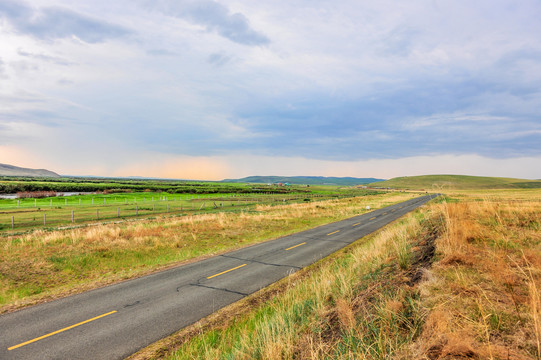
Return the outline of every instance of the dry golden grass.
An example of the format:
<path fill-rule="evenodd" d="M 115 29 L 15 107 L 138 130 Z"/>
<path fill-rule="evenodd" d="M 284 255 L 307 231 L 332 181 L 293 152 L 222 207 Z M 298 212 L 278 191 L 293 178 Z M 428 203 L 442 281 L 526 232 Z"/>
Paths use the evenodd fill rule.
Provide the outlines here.
<path fill-rule="evenodd" d="M 541 305 L 539 291 L 541 283 L 541 201 L 509 201 L 504 193 L 503 200 L 492 199 L 438 205 L 446 224 L 446 232 L 435 242 L 439 260 L 433 266 L 428 281 L 422 284 L 422 294 L 427 307 L 431 309 L 423 333 L 417 343 L 413 358 L 435 359 L 462 358 L 497 359 L 541 359 L 539 311 Z"/>

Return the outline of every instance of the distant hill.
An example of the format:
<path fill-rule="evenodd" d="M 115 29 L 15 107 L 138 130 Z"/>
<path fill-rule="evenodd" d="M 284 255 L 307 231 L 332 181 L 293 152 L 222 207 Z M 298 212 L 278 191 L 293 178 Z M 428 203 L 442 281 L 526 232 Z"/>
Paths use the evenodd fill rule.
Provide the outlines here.
<path fill-rule="evenodd" d="M 501 189 L 524 188 L 541 188 L 541 180 L 530 180 L 510 178 L 490 177 L 485 177 L 458 175 L 425 175 L 423 176 L 399 177 L 384 181 L 370 184 L 375 187 L 387 187 L 397 189 L 423 189 L 427 190 L 450 189 Z"/>
<path fill-rule="evenodd" d="M 285 183 L 307 185 L 337 185 L 346 186 L 361 185 L 370 183 L 374 183 L 385 180 L 381 179 L 371 178 L 337 177 L 307 176 L 296 176 L 292 177 L 278 176 L 251 176 L 239 179 L 228 179 L 222 180 L 222 182 L 237 183 L 261 183 L 265 184 L 270 183 Z"/>
<path fill-rule="evenodd" d="M 57 173 L 44 169 L 36 169 L 24 168 L 6 164 L 0 164 L 0 176 L 23 176 L 46 177 L 61 177 Z"/>

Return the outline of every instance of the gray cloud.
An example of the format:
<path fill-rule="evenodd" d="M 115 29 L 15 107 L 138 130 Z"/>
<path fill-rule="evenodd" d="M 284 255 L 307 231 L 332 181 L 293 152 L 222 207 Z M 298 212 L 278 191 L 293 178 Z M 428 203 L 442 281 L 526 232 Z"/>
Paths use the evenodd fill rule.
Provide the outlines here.
<path fill-rule="evenodd" d="M 476 154 L 488 157 L 541 156 L 541 125 L 538 120 L 539 100 L 528 93 L 520 97 L 520 106 L 506 106 L 524 92 L 518 83 L 513 95 L 508 92 L 509 87 L 500 90 L 499 86 L 480 78 L 449 79 L 445 78 L 435 79 L 420 78 L 412 79 L 409 86 L 403 89 L 390 89 L 377 95 L 350 100 L 342 100 L 315 93 L 299 95 L 289 93 L 286 97 L 266 100 L 257 99 L 237 112 L 235 121 L 252 133 L 268 135 L 229 145 L 249 149 L 259 149 L 261 153 L 286 156 L 293 153 L 309 158 L 326 159 L 366 159 L 371 157 L 386 158 L 446 153 L 465 154 Z"/>
<path fill-rule="evenodd" d="M 61 58 L 42 54 L 38 54 L 27 52 L 23 50 L 19 49 L 17 53 L 21 56 L 39 60 L 65 66 L 72 65 L 73 63 Z"/>
<path fill-rule="evenodd" d="M 213 30 L 234 42 L 245 45 L 267 45 L 271 41 L 263 34 L 258 32 L 251 28 L 249 21 L 243 14 L 238 13 L 230 14 L 228 9 L 224 6 L 212 0 L 199 0 L 191 3 L 188 7 L 188 17 L 195 22 L 205 25 L 208 30 Z"/>
<path fill-rule="evenodd" d="M 60 7 L 45 7 L 38 9 L 33 9 L 23 2 L 17 1 L 4 0 L 0 5 L 0 18 L 6 19 L 18 32 L 31 35 L 37 38 L 49 40 L 65 38 L 75 36 L 84 41 L 90 43 L 95 43 L 102 42 L 109 38 L 119 37 L 130 33 L 130 31 L 122 27 L 112 24 Z"/>
<path fill-rule="evenodd" d="M 226 38 L 236 43 L 251 46 L 262 46 L 267 45 L 271 42 L 266 35 L 253 29 L 247 17 L 240 13 L 233 13 L 232 15 L 227 7 L 213 0 L 198 0 L 194 1 L 166 1 L 158 3 L 145 1 L 148 7 L 158 10 L 168 15 L 187 20 L 193 23 L 204 26 L 207 31 L 213 31 Z"/>
<path fill-rule="evenodd" d="M 213 53 L 208 57 L 207 61 L 211 64 L 217 66 L 217 67 L 222 66 L 231 61 L 232 57 L 221 53 Z"/>
<path fill-rule="evenodd" d="M 145 52 L 149 55 L 163 57 L 178 56 L 178 53 L 165 49 L 152 49 Z"/>

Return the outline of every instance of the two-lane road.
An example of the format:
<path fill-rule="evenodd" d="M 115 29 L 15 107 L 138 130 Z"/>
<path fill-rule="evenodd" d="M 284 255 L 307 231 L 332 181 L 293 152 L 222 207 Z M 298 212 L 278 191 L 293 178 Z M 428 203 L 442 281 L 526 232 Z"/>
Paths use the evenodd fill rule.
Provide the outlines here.
<path fill-rule="evenodd" d="M 428 195 L 351 218 L 255 245 L 194 263 L 43 304 L 0 316 L 0 359 L 122 359 L 144 347 L 189 325 L 221 308 L 238 300 L 342 248 L 382 227 L 437 196 Z"/>

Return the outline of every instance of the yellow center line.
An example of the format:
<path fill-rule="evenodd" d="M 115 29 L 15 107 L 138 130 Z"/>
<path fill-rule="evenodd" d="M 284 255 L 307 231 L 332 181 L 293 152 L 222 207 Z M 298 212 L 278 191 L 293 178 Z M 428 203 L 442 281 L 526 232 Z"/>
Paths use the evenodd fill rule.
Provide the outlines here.
<path fill-rule="evenodd" d="M 307 243 L 305 242 L 299 244 L 285 249 L 287 251 L 303 245 Z"/>
<path fill-rule="evenodd" d="M 207 279 L 210 279 L 218 276 L 229 272 L 240 268 L 247 265 L 248 264 L 243 264 L 239 266 L 238 266 L 222 272 L 211 276 L 207 277 Z"/>
<path fill-rule="evenodd" d="M 353 226 L 357 226 L 361 224 L 360 222 L 358 223 L 351 225 Z"/>
<path fill-rule="evenodd" d="M 333 232 L 332 232 L 328 234 L 327 235 L 327 236 L 340 232 L 340 230 L 338 230 Z"/>
<path fill-rule="evenodd" d="M 67 327 L 50 333 L 19 344 L 8 348 L 8 351 L 10 351 L 29 344 L 43 339 L 51 336 L 71 329 L 98 319 L 112 314 L 117 312 L 116 310 L 98 316 L 84 321 Z"/>
<path fill-rule="evenodd" d="M 375 217 L 373 217 L 368 220 L 373 220 L 377 218 Z"/>
<path fill-rule="evenodd" d="M 381 215 L 386 215 L 388 213 L 386 212 Z"/>

